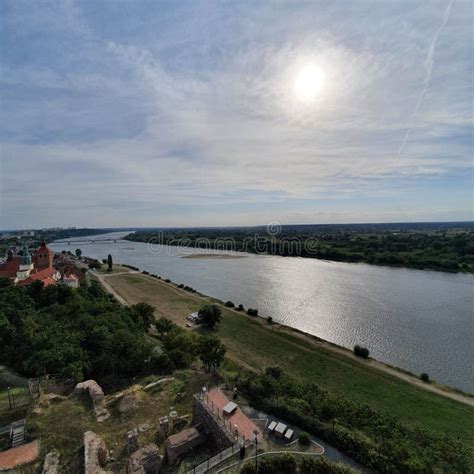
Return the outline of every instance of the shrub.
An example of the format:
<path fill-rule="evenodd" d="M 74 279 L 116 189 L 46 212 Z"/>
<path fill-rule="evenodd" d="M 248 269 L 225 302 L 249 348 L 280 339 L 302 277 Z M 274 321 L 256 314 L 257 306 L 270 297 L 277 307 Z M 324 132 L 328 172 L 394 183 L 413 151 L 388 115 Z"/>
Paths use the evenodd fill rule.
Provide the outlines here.
<path fill-rule="evenodd" d="M 280 367 L 276 366 L 272 367 L 267 367 L 265 371 L 265 375 L 267 375 L 273 378 L 278 379 L 280 378 L 283 373 L 283 371 Z"/>
<path fill-rule="evenodd" d="M 235 306 L 233 302 L 232 301 L 228 301 L 223 305 L 226 307 L 233 308 Z"/>
<path fill-rule="evenodd" d="M 163 280 L 167 283 L 171 283 L 171 281 L 172 280 L 168 279 Z"/>
<path fill-rule="evenodd" d="M 420 376 L 420 378 L 423 382 L 428 383 L 430 382 L 430 379 L 428 374 L 426 373 L 422 373 Z"/>
<path fill-rule="evenodd" d="M 301 431 L 298 436 L 298 440 L 301 445 L 304 446 L 309 446 L 311 441 L 308 433 L 304 431 Z"/>
<path fill-rule="evenodd" d="M 303 456 L 300 462 L 299 468 L 301 474 L 351 474 L 356 472 L 349 467 L 343 464 L 330 461 L 325 457 L 322 456 L 317 458 Z"/>
<path fill-rule="evenodd" d="M 238 473 L 242 474 L 254 474 L 256 473 L 255 466 L 253 461 L 245 463 Z"/>
<path fill-rule="evenodd" d="M 288 454 L 277 455 L 279 456 L 269 457 L 264 457 L 259 463 L 258 470 L 258 474 L 293 474 L 297 472 L 297 464 L 295 459 L 292 455 Z"/>
<path fill-rule="evenodd" d="M 273 322 L 273 318 L 270 316 L 267 317 L 267 322 L 268 324 L 272 324 Z"/>
<path fill-rule="evenodd" d="M 258 310 L 256 309 L 249 308 L 247 311 L 247 315 L 252 316 L 258 316 Z"/>
<path fill-rule="evenodd" d="M 369 356 L 369 350 L 366 348 L 362 346 L 356 345 L 353 350 L 354 354 L 359 357 L 366 358 L 370 357 Z"/>
<path fill-rule="evenodd" d="M 237 308 L 236 307 L 237 311 L 244 311 L 244 306 L 241 304 L 239 304 Z"/>

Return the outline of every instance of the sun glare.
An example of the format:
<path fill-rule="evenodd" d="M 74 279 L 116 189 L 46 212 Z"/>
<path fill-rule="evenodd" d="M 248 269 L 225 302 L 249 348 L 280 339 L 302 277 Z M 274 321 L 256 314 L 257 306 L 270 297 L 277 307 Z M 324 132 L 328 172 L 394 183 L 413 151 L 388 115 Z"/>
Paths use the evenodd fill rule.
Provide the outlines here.
<path fill-rule="evenodd" d="M 320 67 L 311 63 L 300 68 L 296 76 L 294 83 L 294 94 L 299 101 L 306 103 L 312 102 L 316 97 L 320 95 L 324 86 L 324 74 Z"/>

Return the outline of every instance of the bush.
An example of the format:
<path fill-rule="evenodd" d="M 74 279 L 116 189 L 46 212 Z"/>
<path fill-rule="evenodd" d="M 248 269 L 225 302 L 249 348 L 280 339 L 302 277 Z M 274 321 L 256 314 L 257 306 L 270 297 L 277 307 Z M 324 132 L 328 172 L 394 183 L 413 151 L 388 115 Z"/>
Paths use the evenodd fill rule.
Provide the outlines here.
<path fill-rule="evenodd" d="M 422 373 L 420 376 L 420 378 L 423 382 L 428 383 L 430 382 L 430 379 L 428 374 L 426 373 Z"/>
<path fill-rule="evenodd" d="M 183 285 L 182 283 L 178 285 L 178 288 L 184 288 L 184 283 Z"/>
<path fill-rule="evenodd" d="M 281 455 L 261 458 L 258 467 L 258 474 L 295 474 L 297 471 L 297 464 L 295 459 L 292 455 L 288 454 L 283 454 Z"/>
<path fill-rule="evenodd" d="M 298 440 L 301 445 L 304 446 L 309 446 L 311 442 L 310 437 L 308 433 L 304 431 L 301 431 L 298 436 Z"/>
<path fill-rule="evenodd" d="M 232 301 L 228 301 L 223 305 L 226 307 L 233 308 L 235 306 L 233 302 Z"/>
<path fill-rule="evenodd" d="M 267 375 L 273 378 L 278 379 L 282 376 L 283 372 L 283 371 L 280 367 L 276 366 L 272 367 L 267 367 L 265 371 L 265 375 Z"/>
<path fill-rule="evenodd" d="M 267 322 L 268 324 L 272 324 L 273 322 L 273 318 L 270 316 L 267 317 Z"/>
<path fill-rule="evenodd" d="M 353 350 L 354 354 L 359 357 L 366 358 L 370 357 L 369 356 L 369 350 L 366 348 L 362 346 L 356 345 Z"/>
<path fill-rule="evenodd" d="M 172 280 L 168 279 L 163 280 L 167 283 L 171 283 L 171 281 Z"/>
<path fill-rule="evenodd" d="M 299 468 L 301 474 L 351 474 L 356 472 L 349 467 L 343 464 L 330 461 L 325 457 L 322 456 L 317 458 L 303 456 L 300 462 Z"/>
<path fill-rule="evenodd" d="M 258 310 L 256 309 L 249 308 L 247 311 L 247 315 L 252 316 L 258 316 Z"/>
<path fill-rule="evenodd" d="M 93 269 L 100 269 L 101 267 L 101 263 L 97 260 L 93 260 L 88 264 L 88 268 Z"/>
<path fill-rule="evenodd" d="M 239 304 L 237 308 L 236 307 L 237 311 L 244 311 L 244 306 L 241 304 Z"/>

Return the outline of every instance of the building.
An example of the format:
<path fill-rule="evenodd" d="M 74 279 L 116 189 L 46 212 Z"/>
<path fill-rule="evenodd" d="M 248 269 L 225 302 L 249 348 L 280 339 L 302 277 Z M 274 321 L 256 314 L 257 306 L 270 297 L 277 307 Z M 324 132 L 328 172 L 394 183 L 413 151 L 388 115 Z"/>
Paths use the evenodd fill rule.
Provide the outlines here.
<path fill-rule="evenodd" d="M 28 248 L 25 244 L 18 253 L 15 248 L 10 249 L 7 253 L 6 259 L 0 263 L 0 277 L 5 277 L 13 280 L 16 285 L 21 286 L 27 286 L 36 281 L 42 281 L 45 287 L 52 284 L 57 284 L 61 277 L 60 272 L 53 267 L 54 252 L 49 249 L 43 240 L 32 256 Z"/>

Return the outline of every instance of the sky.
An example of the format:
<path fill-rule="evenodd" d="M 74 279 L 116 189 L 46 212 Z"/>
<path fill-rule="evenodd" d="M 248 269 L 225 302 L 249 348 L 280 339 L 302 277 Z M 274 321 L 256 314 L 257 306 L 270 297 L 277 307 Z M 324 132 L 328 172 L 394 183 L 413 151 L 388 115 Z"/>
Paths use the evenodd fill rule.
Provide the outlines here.
<path fill-rule="evenodd" d="M 470 1 L 365 0 L 281 1 L 30 0 L 0 1 L 0 229 L 51 227 L 215 226 L 314 223 L 441 221 L 473 220 L 473 154 L 474 3 Z M 298 78 L 308 68 L 317 68 L 320 88 L 310 99 L 302 99 L 296 90 Z"/>

